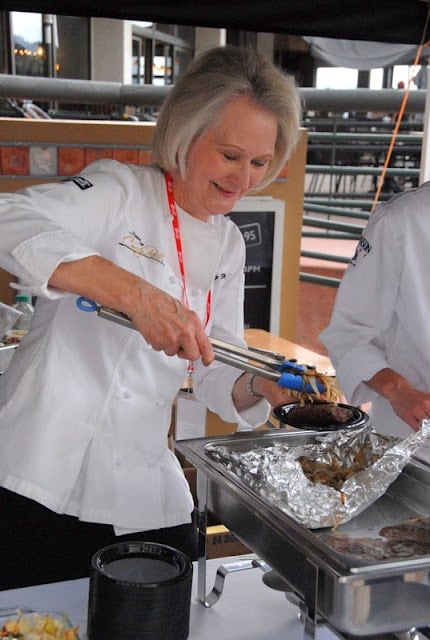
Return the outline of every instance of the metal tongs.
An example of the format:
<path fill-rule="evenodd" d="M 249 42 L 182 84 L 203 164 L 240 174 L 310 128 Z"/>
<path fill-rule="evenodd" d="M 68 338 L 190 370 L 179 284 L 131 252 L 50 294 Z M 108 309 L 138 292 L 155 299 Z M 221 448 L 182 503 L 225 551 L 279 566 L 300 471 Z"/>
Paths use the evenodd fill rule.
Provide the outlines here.
<path fill-rule="evenodd" d="M 315 367 L 299 364 L 294 360 L 285 359 L 283 355 L 269 352 L 255 348 L 243 348 L 212 338 L 211 342 L 215 355 L 215 359 L 219 361 L 272 380 L 282 387 L 301 392 L 318 395 L 325 392 L 326 388 L 316 377 Z"/>
<path fill-rule="evenodd" d="M 326 392 L 326 387 L 317 379 L 315 367 L 298 364 L 293 360 L 285 359 L 283 355 L 256 348 L 244 348 L 211 338 L 211 342 L 216 360 L 231 365 L 235 367 L 275 381 L 281 387 L 304 393 L 318 395 Z M 97 311 L 98 316 L 129 328 L 135 328 L 131 320 L 124 314 L 110 308 L 99 305 L 90 299 L 81 297 L 77 301 L 78 308 L 84 311 Z"/>

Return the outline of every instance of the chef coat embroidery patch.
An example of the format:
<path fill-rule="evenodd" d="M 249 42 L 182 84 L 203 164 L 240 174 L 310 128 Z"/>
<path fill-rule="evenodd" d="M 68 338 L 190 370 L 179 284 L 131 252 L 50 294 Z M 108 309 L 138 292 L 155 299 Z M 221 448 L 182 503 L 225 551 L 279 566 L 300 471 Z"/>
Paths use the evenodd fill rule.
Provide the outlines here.
<path fill-rule="evenodd" d="M 138 235 L 134 231 L 130 231 L 129 235 L 125 236 L 119 244 L 129 249 L 138 257 L 142 256 L 156 261 L 164 265 L 164 253 L 161 252 L 156 248 L 150 245 L 144 243 Z"/>
<path fill-rule="evenodd" d="M 351 260 L 351 265 L 356 266 L 359 257 L 364 258 L 371 252 L 372 248 L 371 244 L 369 242 L 365 237 L 361 237 L 358 243 L 354 254 Z"/>
<path fill-rule="evenodd" d="M 74 182 L 81 190 L 85 190 L 94 186 L 90 181 L 85 178 L 81 176 L 74 176 L 72 177 L 68 177 L 61 181 L 64 182 Z"/>

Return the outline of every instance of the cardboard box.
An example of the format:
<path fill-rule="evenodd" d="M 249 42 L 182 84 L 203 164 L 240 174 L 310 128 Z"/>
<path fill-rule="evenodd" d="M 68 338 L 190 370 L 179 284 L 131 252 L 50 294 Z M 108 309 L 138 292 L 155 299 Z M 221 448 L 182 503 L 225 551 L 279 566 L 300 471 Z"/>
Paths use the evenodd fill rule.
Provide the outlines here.
<path fill-rule="evenodd" d="M 180 452 L 176 452 L 176 455 L 180 463 L 190 487 L 190 489 L 194 499 L 194 503 L 197 504 L 197 493 L 196 489 L 197 483 L 197 472 L 196 468 L 189 463 Z"/>
<path fill-rule="evenodd" d="M 208 436 L 234 434 L 237 429 L 237 423 L 231 423 L 224 421 L 216 414 L 206 409 L 205 405 L 196 400 L 192 392 L 181 391 L 178 395 L 173 407 L 170 434 L 175 440 L 179 440 L 193 438 Z"/>
<path fill-rule="evenodd" d="M 216 414 L 209 410 L 206 410 L 206 436 L 227 435 L 235 433 L 237 429 L 237 423 L 233 423 L 227 422 L 223 420 Z"/>
<path fill-rule="evenodd" d="M 250 549 L 239 540 L 234 533 L 229 530 L 223 525 L 214 525 L 207 528 L 207 559 L 246 554 L 251 552 Z"/>
<path fill-rule="evenodd" d="M 208 526 L 206 531 L 207 549 L 207 558 L 217 558 L 244 554 L 251 552 L 236 536 L 236 535 L 221 524 L 210 524 L 215 519 L 209 513 L 208 518 Z M 197 495 L 196 491 L 197 471 L 184 457 L 180 452 L 175 452 L 178 458 L 184 471 L 184 474 L 190 486 L 190 489 L 194 499 L 195 504 L 197 504 Z"/>

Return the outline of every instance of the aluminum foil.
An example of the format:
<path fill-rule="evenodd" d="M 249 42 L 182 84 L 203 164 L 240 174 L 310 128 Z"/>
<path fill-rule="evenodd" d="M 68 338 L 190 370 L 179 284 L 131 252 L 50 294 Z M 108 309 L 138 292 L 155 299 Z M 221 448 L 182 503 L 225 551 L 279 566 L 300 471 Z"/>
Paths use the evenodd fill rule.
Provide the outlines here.
<path fill-rule="evenodd" d="M 258 445 L 246 451 L 238 451 L 225 445 L 211 443 L 206 446 L 206 455 L 224 466 L 262 498 L 308 528 L 313 529 L 337 526 L 348 521 L 360 513 L 385 493 L 388 488 L 398 476 L 412 455 L 424 442 L 430 434 L 430 420 L 424 420 L 419 430 L 402 440 L 376 433 L 374 429 L 368 426 L 360 430 L 343 430 L 324 435 L 316 436 L 314 442 L 301 445 L 281 443 L 265 446 Z M 365 460 L 364 468 L 345 480 L 340 489 L 308 479 L 298 459 L 302 456 L 314 459 L 321 463 L 351 467 L 358 454 Z"/>

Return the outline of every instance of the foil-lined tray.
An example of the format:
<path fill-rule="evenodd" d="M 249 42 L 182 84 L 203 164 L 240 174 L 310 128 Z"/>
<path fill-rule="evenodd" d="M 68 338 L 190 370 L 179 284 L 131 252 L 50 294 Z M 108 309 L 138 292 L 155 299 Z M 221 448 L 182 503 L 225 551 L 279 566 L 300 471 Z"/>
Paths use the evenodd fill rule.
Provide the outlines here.
<path fill-rule="evenodd" d="M 267 446 L 256 446 L 248 450 L 242 451 L 224 444 L 210 443 L 204 448 L 206 456 L 221 464 L 263 499 L 309 529 L 335 527 L 352 519 L 381 497 L 399 475 L 414 453 L 430 434 L 430 420 L 421 422 L 421 428 L 403 440 L 379 434 L 370 426 L 356 431 L 343 430 L 315 437 L 314 442 L 292 445 L 276 442 Z M 303 458 L 316 461 L 322 467 L 354 469 L 359 459 L 361 470 L 353 473 L 338 487 L 308 479 L 301 462 Z"/>

